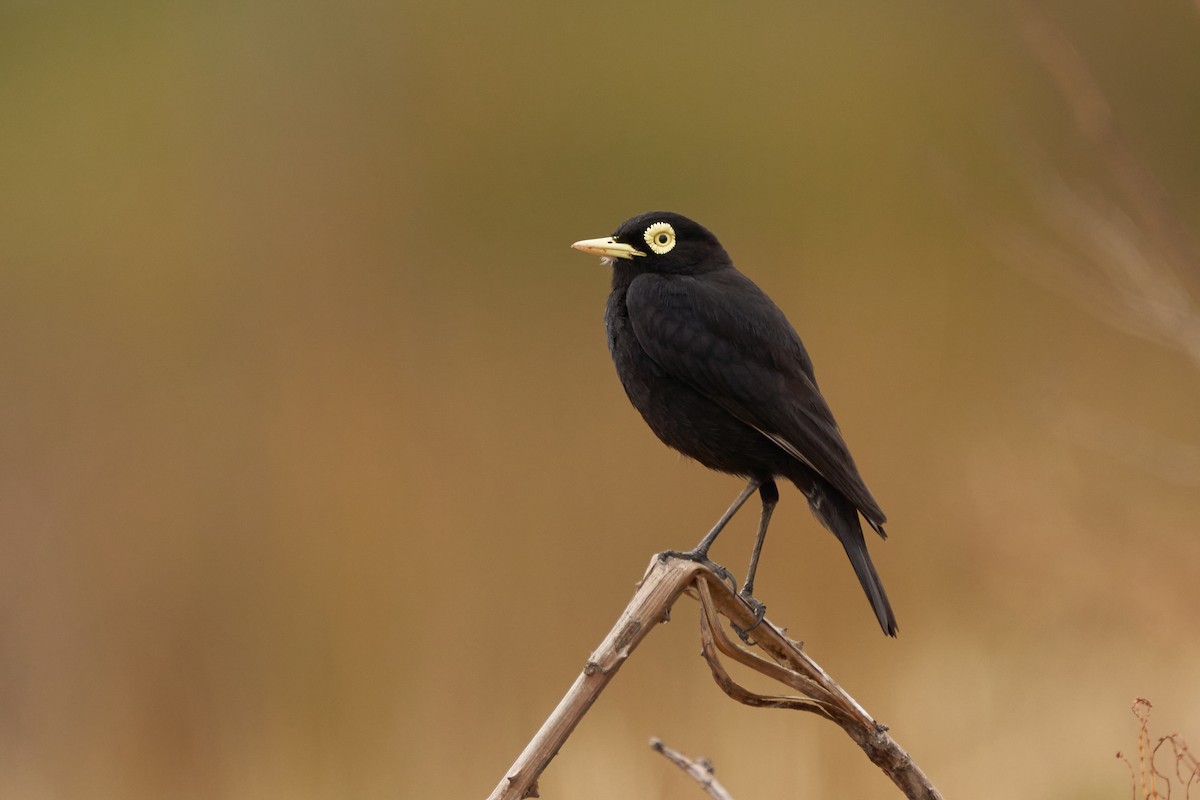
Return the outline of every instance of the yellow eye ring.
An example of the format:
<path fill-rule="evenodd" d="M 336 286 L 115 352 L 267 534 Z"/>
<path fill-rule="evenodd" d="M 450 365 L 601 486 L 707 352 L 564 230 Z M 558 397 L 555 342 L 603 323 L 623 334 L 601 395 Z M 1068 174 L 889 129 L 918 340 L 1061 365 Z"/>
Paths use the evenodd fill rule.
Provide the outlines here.
<path fill-rule="evenodd" d="M 664 254 L 672 250 L 676 242 L 675 230 L 668 222 L 656 222 L 647 228 L 644 234 L 644 238 L 651 250 L 660 255 Z"/>

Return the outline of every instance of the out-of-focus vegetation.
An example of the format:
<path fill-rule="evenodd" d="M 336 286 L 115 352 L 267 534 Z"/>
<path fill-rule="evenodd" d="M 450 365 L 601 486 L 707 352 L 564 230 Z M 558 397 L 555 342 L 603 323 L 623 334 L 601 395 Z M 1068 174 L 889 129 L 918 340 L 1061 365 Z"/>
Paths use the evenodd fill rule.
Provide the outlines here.
<path fill-rule="evenodd" d="M 1114 174 L 1105 136 L 1089 139 L 1053 71 L 1029 43 L 1027 9 L 983 2 L 797 4 L 768 8 L 708 3 L 70 3 L 10 0 L 0 12 L 0 798 L 472 797 L 486 795 L 560 695 L 626 600 L 652 551 L 691 545 L 737 493 L 738 482 L 681 461 L 656 442 L 623 398 L 600 327 L 608 271 L 567 247 L 648 208 L 672 208 L 704 222 L 798 325 L 863 473 L 890 517 L 890 540 L 872 549 L 901 621 L 899 641 L 882 638 L 835 541 L 811 519 L 798 492 L 785 492 L 760 569 L 759 597 L 897 737 L 950 797 L 1127 797 L 1126 776 L 1111 754 L 1130 738 L 1129 698 L 1153 696 L 1163 728 L 1191 730 L 1199 717 L 1200 371 L 1184 346 L 1145 321 L 1195 308 L 1200 273 L 1155 257 L 1157 240 Z M 678 613 L 627 666 L 541 781 L 545 797 L 690 798 L 697 791 L 645 746 L 650 736 L 712 759 L 735 797 L 894 797 L 894 790 L 836 729 L 806 716 L 740 708 L 719 694 L 697 654 L 695 619 Z M 1043 13 L 1085 65 L 1111 110 L 1110 123 L 1187 238 L 1200 217 L 1200 7 L 1125 2 L 1047 3 Z M 740 572 L 753 535 L 753 513 L 736 521 L 713 555 Z M 1136 275 L 1169 283 L 1146 302 Z"/>
<path fill-rule="evenodd" d="M 1118 752 L 1116 757 L 1124 762 L 1129 771 L 1133 798 L 1137 800 L 1168 800 L 1174 792 L 1190 798 L 1192 786 L 1200 784 L 1200 764 L 1189 749 L 1183 737 L 1175 733 L 1153 738 L 1150 733 L 1150 720 L 1152 705 L 1146 698 L 1137 698 L 1132 705 L 1132 711 L 1138 721 L 1135 753 Z"/>

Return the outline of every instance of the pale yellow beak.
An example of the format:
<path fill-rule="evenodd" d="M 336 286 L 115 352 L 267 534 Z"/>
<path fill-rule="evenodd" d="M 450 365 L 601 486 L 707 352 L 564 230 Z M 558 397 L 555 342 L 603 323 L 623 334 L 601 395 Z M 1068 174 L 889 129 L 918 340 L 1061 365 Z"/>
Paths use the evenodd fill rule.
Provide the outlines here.
<path fill-rule="evenodd" d="M 583 252 L 600 256 L 606 258 L 632 259 L 636 256 L 645 256 L 646 254 L 627 244 L 617 242 L 611 237 L 583 240 L 574 243 L 572 247 Z"/>

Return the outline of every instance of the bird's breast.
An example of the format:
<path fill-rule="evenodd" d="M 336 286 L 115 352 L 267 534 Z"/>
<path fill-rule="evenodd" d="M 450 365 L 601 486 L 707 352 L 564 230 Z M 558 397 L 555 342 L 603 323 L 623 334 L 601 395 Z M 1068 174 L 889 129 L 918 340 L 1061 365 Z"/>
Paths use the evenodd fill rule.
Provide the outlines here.
<path fill-rule="evenodd" d="M 614 290 L 609 298 L 606 311 L 606 326 L 609 348 L 621 383 L 631 403 L 660 440 L 672 448 L 710 468 L 735 474 L 765 477 L 785 472 L 786 455 L 757 431 L 736 419 L 714 402 L 676 376 L 670 374 L 646 352 L 639 341 L 631 323 L 623 291 Z"/>

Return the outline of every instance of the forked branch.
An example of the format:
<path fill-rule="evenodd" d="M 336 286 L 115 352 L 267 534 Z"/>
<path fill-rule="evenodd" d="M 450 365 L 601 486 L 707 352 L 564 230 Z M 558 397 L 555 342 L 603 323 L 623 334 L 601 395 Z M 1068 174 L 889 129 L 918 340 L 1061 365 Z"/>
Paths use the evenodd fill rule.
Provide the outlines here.
<path fill-rule="evenodd" d="M 671 557 L 655 556 L 635 595 L 603 642 L 588 660 L 580 676 L 495 789 L 488 800 L 519 800 L 538 796 L 537 779 L 622 664 L 656 624 L 667 619 L 675 600 L 684 592 L 700 601 L 702 650 L 717 683 L 730 697 L 748 705 L 809 711 L 837 723 L 911 800 L 941 800 L 941 795 L 909 756 L 872 717 L 793 641 L 768 620 L 757 621 L 754 611 L 708 565 Z M 719 658 L 722 654 L 794 690 L 797 696 L 764 696 L 745 690 L 730 677 Z M 720 617 L 728 619 L 738 630 L 751 632 L 747 636 L 769 659 L 733 642 L 724 632 Z"/>

